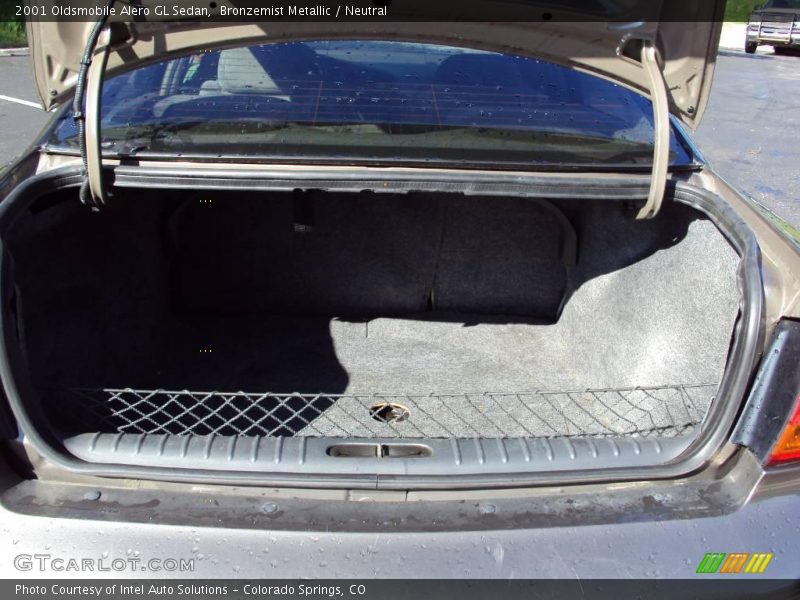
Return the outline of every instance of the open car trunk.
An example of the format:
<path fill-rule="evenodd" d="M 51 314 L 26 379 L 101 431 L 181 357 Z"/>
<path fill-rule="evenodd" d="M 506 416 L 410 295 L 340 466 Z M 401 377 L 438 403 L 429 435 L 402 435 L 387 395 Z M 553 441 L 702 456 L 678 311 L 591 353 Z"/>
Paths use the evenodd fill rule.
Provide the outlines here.
<path fill-rule="evenodd" d="M 714 224 L 699 210 L 668 201 L 654 221 L 634 221 L 635 208 L 621 202 L 484 197 L 430 193 L 396 194 L 307 192 L 281 193 L 118 190 L 111 206 L 95 214 L 79 204 L 73 188 L 40 198 L 19 216 L 5 238 L 13 261 L 15 321 L 32 392 L 28 407 L 77 457 L 98 462 L 245 470 L 324 471 L 381 470 L 358 459 L 400 457 L 404 473 L 415 470 L 543 470 L 607 466 L 623 458 L 633 463 L 664 462 L 679 454 L 700 431 L 723 374 L 740 301 L 737 279 L 738 254 Z"/>

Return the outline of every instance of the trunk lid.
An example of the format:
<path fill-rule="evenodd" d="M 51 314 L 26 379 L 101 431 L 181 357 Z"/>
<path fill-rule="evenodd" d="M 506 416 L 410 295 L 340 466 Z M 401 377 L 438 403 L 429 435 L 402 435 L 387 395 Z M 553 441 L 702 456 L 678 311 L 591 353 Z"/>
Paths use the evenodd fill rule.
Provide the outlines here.
<path fill-rule="evenodd" d="M 650 96 L 652 78 L 638 59 L 642 43 L 654 44 L 668 93 L 669 111 L 691 127 L 697 127 L 708 99 L 721 26 L 722 0 L 699 3 L 692 0 L 675 0 L 669 3 L 635 0 L 610 8 L 606 5 L 564 1 L 524 4 L 494 0 L 476 0 L 460 3 L 457 16 L 438 4 L 413 0 L 390 5 L 385 16 L 336 21 L 284 20 L 245 23 L 222 20 L 217 17 L 243 4 L 233 0 L 219 0 L 213 9 L 203 5 L 209 16 L 182 17 L 156 14 L 157 0 L 141 0 L 137 17 L 123 13 L 123 3 L 114 4 L 109 18 L 111 33 L 103 43 L 109 48 L 106 72 L 112 74 L 132 69 L 140 65 L 195 51 L 256 42 L 319 39 L 400 39 L 478 47 L 533 56 L 597 74 Z M 81 57 L 95 22 L 76 21 L 74 16 L 34 18 L 27 24 L 37 87 L 43 105 L 47 109 L 69 100 L 77 81 Z M 443 28 L 438 22 L 461 19 Z M 51 10 L 58 3 L 46 2 Z"/>

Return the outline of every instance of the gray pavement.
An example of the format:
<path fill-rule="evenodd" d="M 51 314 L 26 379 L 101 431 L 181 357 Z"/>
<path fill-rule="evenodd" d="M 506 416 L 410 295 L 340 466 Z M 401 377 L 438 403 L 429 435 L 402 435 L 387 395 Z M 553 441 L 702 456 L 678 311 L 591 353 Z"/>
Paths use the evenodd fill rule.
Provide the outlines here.
<path fill-rule="evenodd" d="M 0 168 L 10 162 L 28 147 L 35 139 L 47 121 L 49 115 L 40 109 L 6 100 L 0 98 Z M 39 102 L 35 89 L 29 56 L 0 56 L 0 95 L 11 97 L 30 102 Z"/>
<path fill-rule="evenodd" d="M 748 55 L 742 52 L 720 51 L 709 106 L 701 125 L 693 136 L 702 152 L 718 173 L 741 191 L 763 204 L 795 226 L 800 228 L 800 145 L 797 140 L 800 129 L 800 56 L 765 54 Z"/>
<path fill-rule="evenodd" d="M 720 54 L 709 107 L 702 124 L 693 136 L 706 157 L 720 174 L 739 189 L 759 201 L 800 228 L 800 147 L 797 141 L 800 130 L 800 56 L 784 56 L 761 53 L 754 55 L 722 50 Z M 38 109 L 0 99 L 0 165 L 8 163 L 30 143 L 45 123 L 47 115 Z M 37 101 L 32 79 L 29 58 L 25 56 L 0 57 L 0 94 L 30 101 Z"/>

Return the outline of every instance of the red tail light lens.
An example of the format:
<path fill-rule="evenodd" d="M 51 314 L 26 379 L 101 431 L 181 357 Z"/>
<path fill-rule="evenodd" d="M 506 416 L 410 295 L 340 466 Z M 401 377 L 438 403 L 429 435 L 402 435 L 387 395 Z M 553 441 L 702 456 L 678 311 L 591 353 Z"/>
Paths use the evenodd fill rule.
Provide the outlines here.
<path fill-rule="evenodd" d="M 795 400 L 791 416 L 770 454 L 767 464 L 772 465 L 780 464 L 791 461 L 800 460 L 800 395 Z"/>

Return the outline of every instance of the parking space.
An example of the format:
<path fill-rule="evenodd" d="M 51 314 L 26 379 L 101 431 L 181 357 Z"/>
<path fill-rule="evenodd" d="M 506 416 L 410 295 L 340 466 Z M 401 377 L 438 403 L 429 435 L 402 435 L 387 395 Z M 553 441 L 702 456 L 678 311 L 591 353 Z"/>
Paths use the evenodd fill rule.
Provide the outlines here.
<path fill-rule="evenodd" d="M 703 152 L 719 173 L 737 187 L 800 228 L 800 153 L 797 142 L 797 133 L 800 129 L 800 56 L 783 56 L 760 52 L 755 55 L 722 50 L 720 54 L 710 104 L 702 125 L 694 136 Z M 28 56 L 2 56 L 0 60 L 0 165 L 7 164 L 31 142 L 46 122 L 47 114 L 27 103 L 38 102 L 34 89 Z"/>
<path fill-rule="evenodd" d="M 760 53 L 751 56 L 742 52 L 720 51 L 718 63 L 708 109 L 701 125 L 694 137 L 707 159 L 725 179 L 796 226 L 800 227 L 800 149 L 797 142 L 797 133 L 800 128 L 800 56 Z"/>
<path fill-rule="evenodd" d="M 35 90 L 29 56 L 12 55 L 14 56 L 0 56 L 0 166 L 6 165 L 27 148 L 32 143 L 47 121 L 48 115 L 39 108 L 31 105 L 39 103 Z"/>

